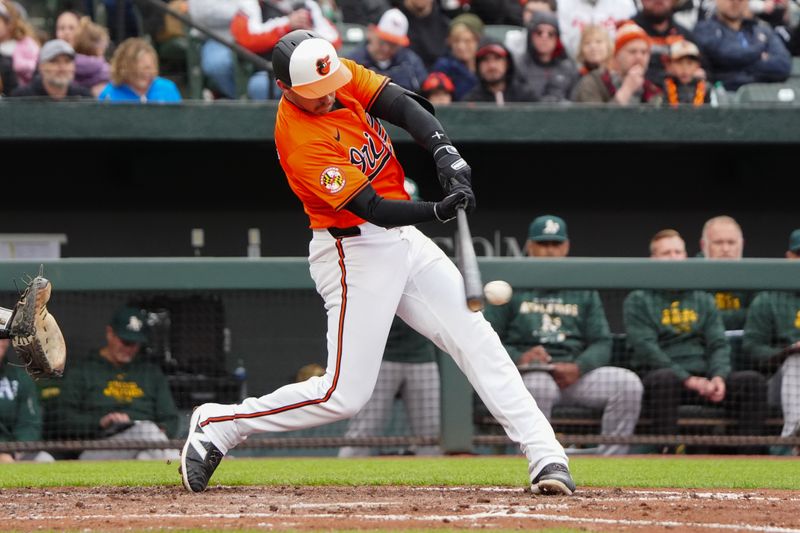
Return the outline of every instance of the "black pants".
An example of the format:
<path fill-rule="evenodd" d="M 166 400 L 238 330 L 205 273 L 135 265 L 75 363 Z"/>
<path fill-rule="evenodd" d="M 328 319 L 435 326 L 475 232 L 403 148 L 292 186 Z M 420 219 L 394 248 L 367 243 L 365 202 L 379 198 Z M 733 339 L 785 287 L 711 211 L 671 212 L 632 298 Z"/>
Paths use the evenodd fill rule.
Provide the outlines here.
<path fill-rule="evenodd" d="M 644 390 L 642 416 L 653 420 L 650 433 L 664 435 L 673 435 L 678 433 L 678 406 L 687 404 L 723 407 L 729 417 L 736 419 L 738 423 L 732 428 L 732 434 L 745 435 L 763 435 L 764 422 L 767 416 L 767 382 L 764 376 L 754 371 L 732 371 L 726 379 L 726 391 L 724 399 L 719 403 L 710 402 L 694 391 L 686 389 L 681 381 L 671 369 L 664 368 L 648 372 L 643 378 Z"/>

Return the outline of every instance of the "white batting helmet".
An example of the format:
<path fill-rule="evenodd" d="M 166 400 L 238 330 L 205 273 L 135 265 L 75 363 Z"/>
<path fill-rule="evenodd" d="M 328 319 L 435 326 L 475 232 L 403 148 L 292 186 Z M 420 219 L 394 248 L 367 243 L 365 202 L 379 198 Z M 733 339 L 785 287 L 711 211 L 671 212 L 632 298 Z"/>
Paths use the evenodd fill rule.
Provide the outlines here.
<path fill-rule="evenodd" d="M 307 98 L 320 98 L 335 91 L 350 81 L 352 77 L 350 70 L 342 65 L 332 44 L 315 33 L 307 30 L 295 30 L 282 37 L 273 50 L 272 58 L 273 70 L 276 77 L 291 88 L 301 96 Z"/>

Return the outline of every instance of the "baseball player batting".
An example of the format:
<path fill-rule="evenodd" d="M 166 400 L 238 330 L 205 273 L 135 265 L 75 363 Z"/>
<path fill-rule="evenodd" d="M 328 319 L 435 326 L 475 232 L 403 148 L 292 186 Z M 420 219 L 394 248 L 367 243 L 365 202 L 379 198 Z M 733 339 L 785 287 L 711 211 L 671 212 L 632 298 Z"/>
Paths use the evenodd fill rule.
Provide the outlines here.
<path fill-rule="evenodd" d="M 273 69 L 283 95 L 278 105 L 275 139 L 279 159 L 290 186 L 303 204 L 313 232 L 309 248 L 310 273 L 325 304 L 328 322 L 327 343 L 328 355 L 326 375 L 286 386 L 259 398 L 248 398 L 238 405 L 203 404 L 194 411 L 181 457 L 181 473 L 184 486 L 193 493 L 205 490 L 216 468 L 226 453 L 254 433 L 297 430 L 349 418 L 358 412 L 370 397 L 377 378 L 389 330 L 395 314 L 454 358 L 493 415 L 502 423 L 509 437 L 519 443 L 528 460 L 532 492 L 569 495 L 576 489 L 567 466 L 567 458 L 550 425 L 534 401 L 495 332 L 481 314 L 467 310 L 463 280 L 456 266 L 433 242 L 414 227 L 417 223 L 454 218 L 459 207 L 471 211 L 475 205 L 470 168 L 451 143 L 427 101 L 392 83 L 389 79 L 346 59 L 339 59 L 331 43 L 306 30 L 296 30 L 283 36 L 273 50 Z M 404 173 L 381 119 L 403 128 L 432 154 L 445 196 L 440 202 L 410 201 L 403 187 Z"/>

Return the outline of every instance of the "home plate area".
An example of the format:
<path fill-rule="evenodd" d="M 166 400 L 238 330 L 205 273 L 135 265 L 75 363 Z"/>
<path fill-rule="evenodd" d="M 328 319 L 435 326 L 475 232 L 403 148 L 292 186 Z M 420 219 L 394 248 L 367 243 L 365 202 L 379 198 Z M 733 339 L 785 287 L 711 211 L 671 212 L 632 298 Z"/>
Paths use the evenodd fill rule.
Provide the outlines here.
<path fill-rule="evenodd" d="M 449 529 L 535 529 L 557 527 L 590 531 L 727 531 L 800 532 L 800 492 L 774 490 L 736 491 L 580 488 L 572 497 L 536 496 L 520 488 L 462 487 L 332 487 L 328 486 L 234 487 L 212 485 L 205 493 L 191 495 L 181 487 L 71 487 L 40 489 L 7 489 L 1 491 L 3 504 L 0 508 L 0 530 L 81 530 L 194 528 L 283 530 L 406 529 L 436 528 Z"/>

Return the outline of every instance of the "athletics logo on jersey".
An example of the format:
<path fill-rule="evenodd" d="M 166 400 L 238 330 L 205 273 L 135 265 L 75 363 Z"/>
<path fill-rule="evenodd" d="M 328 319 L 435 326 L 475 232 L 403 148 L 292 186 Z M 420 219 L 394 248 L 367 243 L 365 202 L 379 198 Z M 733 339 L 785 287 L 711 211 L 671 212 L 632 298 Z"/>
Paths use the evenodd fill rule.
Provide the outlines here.
<path fill-rule="evenodd" d="M 340 170 L 336 167 L 330 167 L 325 169 L 321 175 L 320 180 L 321 185 L 332 194 L 336 194 L 344 188 L 346 181 Z"/>
<path fill-rule="evenodd" d="M 329 73 L 331 64 L 330 61 L 330 55 L 328 55 L 323 58 L 317 59 L 316 64 L 316 69 L 317 73 L 321 76 L 325 76 Z"/>

